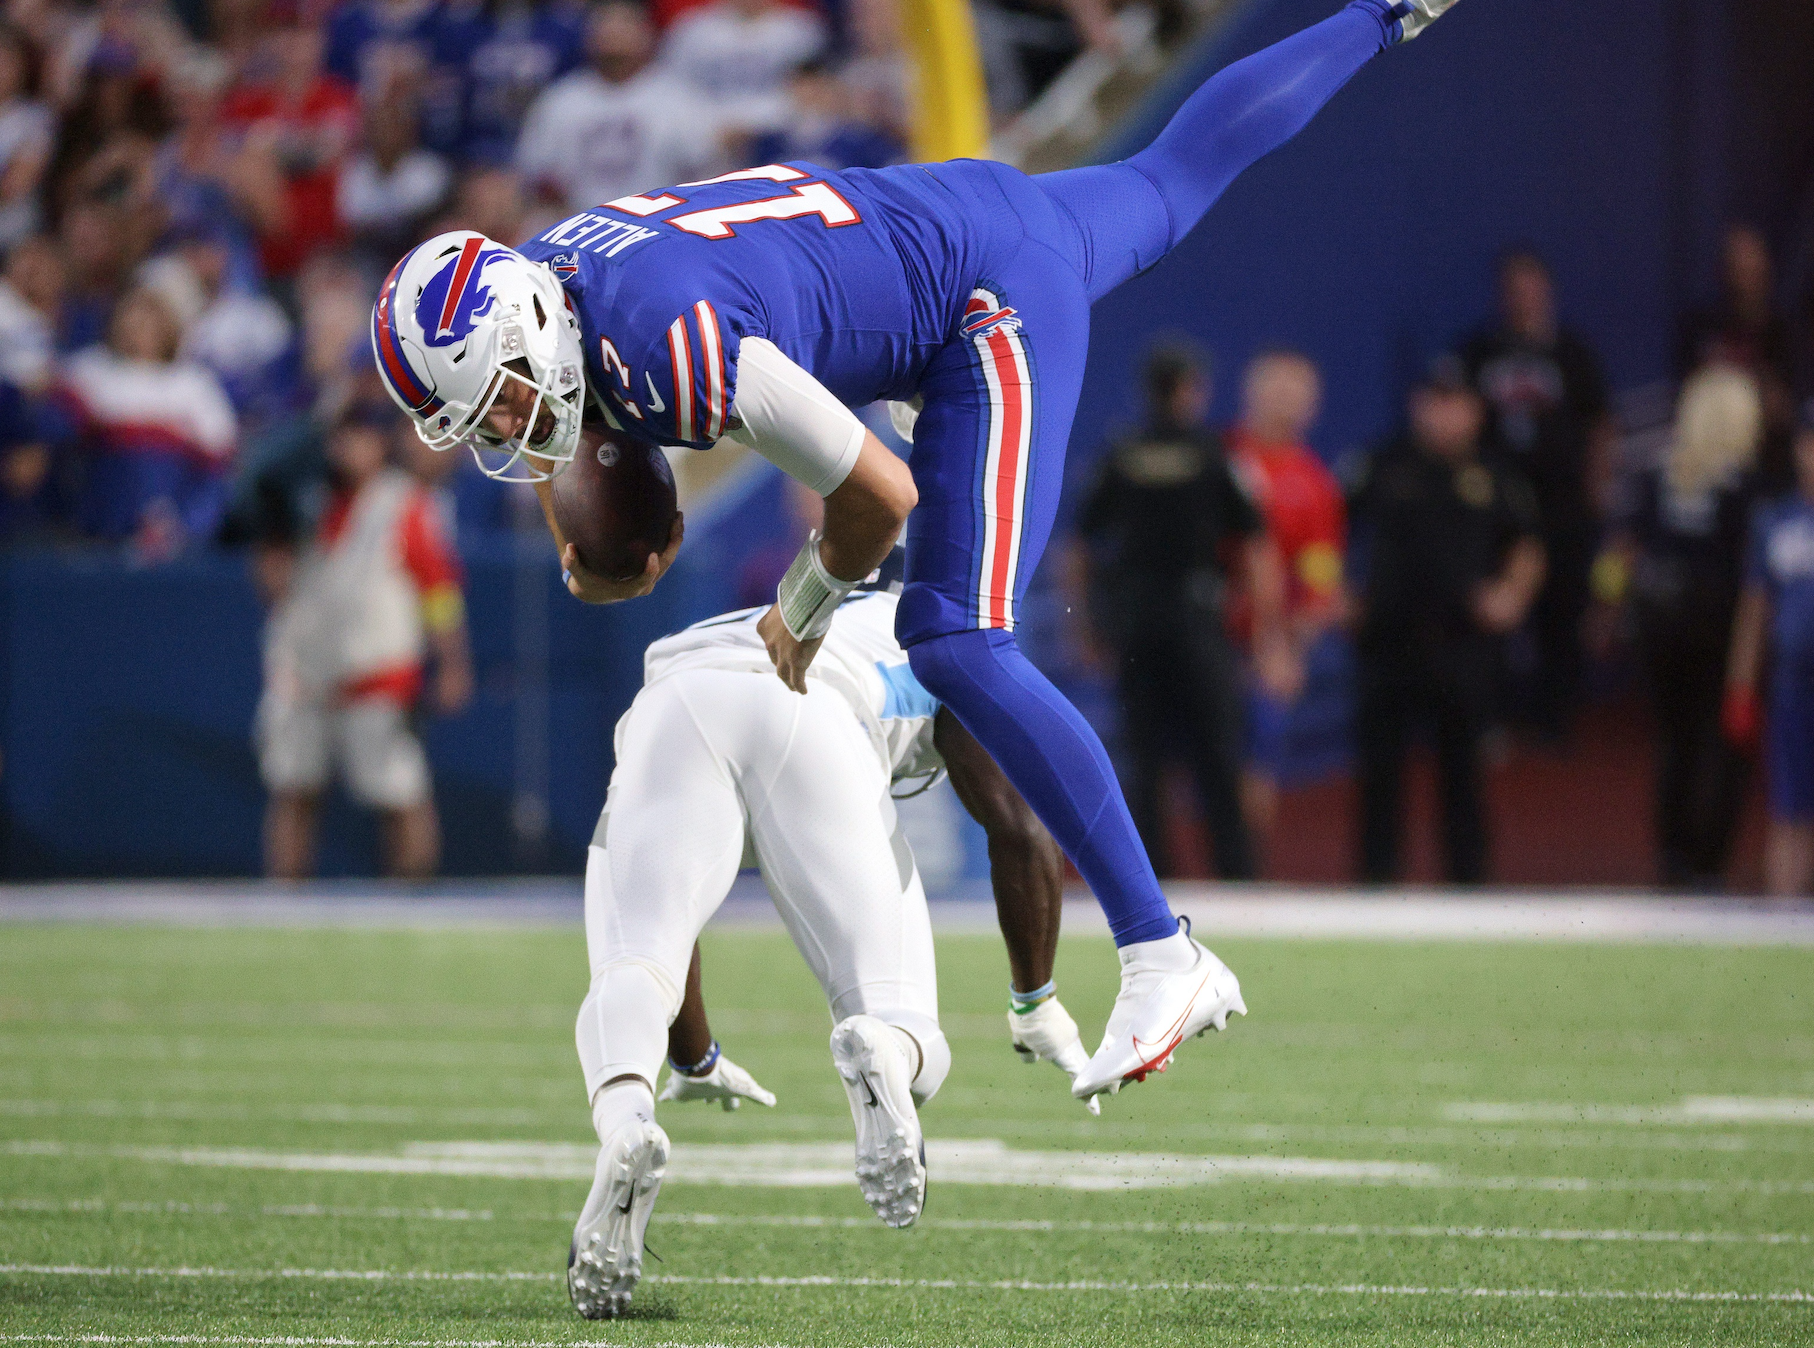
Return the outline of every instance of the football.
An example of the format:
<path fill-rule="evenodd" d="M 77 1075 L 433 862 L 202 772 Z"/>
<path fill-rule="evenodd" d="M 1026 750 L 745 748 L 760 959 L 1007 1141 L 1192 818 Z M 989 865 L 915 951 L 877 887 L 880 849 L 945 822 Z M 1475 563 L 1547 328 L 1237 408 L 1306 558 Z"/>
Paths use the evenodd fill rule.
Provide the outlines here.
<path fill-rule="evenodd" d="M 554 516 L 565 538 L 576 547 L 582 564 L 592 573 L 613 579 L 628 579 L 642 573 L 650 554 L 664 550 L 678 509 L 673 473 L 663 451 L 601 426 L 587 425 L 573 461 L 562 468 L 553 479 Z"/>

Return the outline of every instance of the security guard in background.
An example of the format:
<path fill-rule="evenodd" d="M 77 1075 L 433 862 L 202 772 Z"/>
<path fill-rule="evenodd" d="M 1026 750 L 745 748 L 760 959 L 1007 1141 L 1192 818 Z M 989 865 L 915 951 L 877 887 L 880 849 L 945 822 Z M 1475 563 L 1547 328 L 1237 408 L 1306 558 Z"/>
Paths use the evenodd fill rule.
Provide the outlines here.
<path fill-rule="evenodd" d="M 1481 452 L 1486 410 L 1457 359 L 1440 359 L 1411 394 L 1408 432 L 1376 452 L 1354 494 L 1350 509 L 1371 547 L 1359 617 L 1356 734 L 1360 796 L 1360 875 L 1369 884 L 1398 879 L 1403 812 L 1403 766 L 1414 729 L 1426 722 L 1434 733 L 1448 878 L 1459 885 L 1485 880 L 1488 850 L 1483 795 L 1482 741 L 1492 717 L 1504 636 L 1521 624 L 1544 579 L 1545 563 L 1534 496 L 1521 478 Z"/>
<path fill-rule="evenodd" d="M 1211 397 L 1205 359 L 1184 346 L 1160 346 L 1149 355 L 1144 374 L 1148 421 L 1140 433 L 1111 445 L 1077 524 L 1101 561 L 1091 569 L 1090 604 L 1096 634 L 1114 653 L 1130 780 L 1125 785 L 1128 803 L 1155 869 L 1161 876 L 1172 873 L 1164 837 L 1162 791 L 1165 768 L 1176 759 L 1193 772 L 1214 847 L 1216 870 L 1225 879 L 1252 879 L 1257 868 L 1238 793 L 1245 732 L 1237 661 L 1224 623 L 1231 562 L 1251 594 L 1257 645 L 1285 654 L 1281 643 L 1284 577 L 1259 515 L 1230 470 L 1221 442 L 1204 424 Z"/>

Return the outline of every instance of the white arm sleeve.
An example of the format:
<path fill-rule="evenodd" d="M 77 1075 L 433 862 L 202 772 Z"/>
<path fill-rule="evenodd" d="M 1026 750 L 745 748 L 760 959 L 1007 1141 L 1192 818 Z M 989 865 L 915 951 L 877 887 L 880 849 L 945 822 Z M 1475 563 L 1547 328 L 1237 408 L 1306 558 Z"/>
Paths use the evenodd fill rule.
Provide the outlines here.
<path fill-rule="evenodd" d="M 765 338 L 743 338 L 737 364 L 737 386 L 732 412 L 743 424 L 728 437 L 751 448 L 816 493 L 825 497 L 842 484 L 854 467 L 867 432 L 862 422 L 821 384 Z"/>

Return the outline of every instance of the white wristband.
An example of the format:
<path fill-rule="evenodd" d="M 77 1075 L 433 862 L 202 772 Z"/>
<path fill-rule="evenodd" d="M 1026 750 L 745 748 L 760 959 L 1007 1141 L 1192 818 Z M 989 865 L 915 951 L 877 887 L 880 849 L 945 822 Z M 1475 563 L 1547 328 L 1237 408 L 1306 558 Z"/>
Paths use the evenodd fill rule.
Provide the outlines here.
<path fill-rule="evenodd" d="M 837 608 L 858 582 L 838 579 L 827 571 L 819 557 L 820 533 L 814 531 L 783 577 L 778 587 L 777 602 L 784 625 L 795 639 L 801 641 L 821 639 L 828 633 Z"/>

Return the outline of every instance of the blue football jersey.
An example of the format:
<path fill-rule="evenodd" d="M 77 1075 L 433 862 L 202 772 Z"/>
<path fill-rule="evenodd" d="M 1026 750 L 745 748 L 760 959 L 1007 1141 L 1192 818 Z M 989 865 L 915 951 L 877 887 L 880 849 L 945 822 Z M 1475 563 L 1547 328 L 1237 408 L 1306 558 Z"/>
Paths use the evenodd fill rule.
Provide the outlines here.
<path fill-rule="evenodd" d="M 621 198 L 563 220 L 518 251 L 548 264 L 561 279 L 582 325 L 591 386 L 628 430 L 657 442 L 707 448 L 724 433 L 735 395 L 738 351 L 743 337 L 765 337 L 849 406 L 912 395 L 929 355 L 957 332 L 980 270 L 983 233 L 975 224 L 1007 209 L 993 178 L 1002 166 L 962 160 L 947 164 L 830 171 L 802 161 L 743 170 L 714 179 Z"/>

